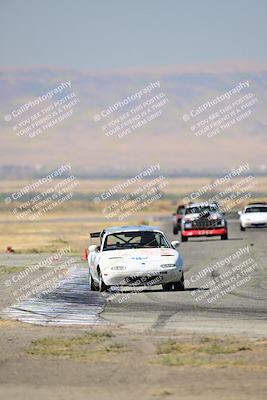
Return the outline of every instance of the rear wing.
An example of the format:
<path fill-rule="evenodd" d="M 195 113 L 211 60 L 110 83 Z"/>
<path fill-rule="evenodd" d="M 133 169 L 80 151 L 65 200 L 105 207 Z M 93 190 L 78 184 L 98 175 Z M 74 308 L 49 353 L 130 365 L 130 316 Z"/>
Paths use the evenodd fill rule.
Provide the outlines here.
<path fill-rule="evenodd" d="M 101 236 L 101 232 L 92 232 L 94 233 L 90 233 L 90 237 L 93 238 L 99 238 Z"/>

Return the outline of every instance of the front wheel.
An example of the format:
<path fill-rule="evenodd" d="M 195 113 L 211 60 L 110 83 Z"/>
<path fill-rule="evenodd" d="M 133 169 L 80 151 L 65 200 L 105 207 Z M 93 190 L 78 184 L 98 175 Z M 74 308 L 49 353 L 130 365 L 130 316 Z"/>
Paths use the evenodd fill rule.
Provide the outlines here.
<path fill-rule="evenodd" d="M 172 283 L 168 283 L 166 284 L 162 284 L 163 291 L 171 291 L 172 289 L 173 284 Z"/>
<path fill-rule="evenodd" d="M 223 235 L 221 235 L 221 240 L 228 240 L 228 233 L 227 233 Z"/>
<path fill-rule="evenodd" d="M 245 231 L 246 229 L 247 228 L 243 227 L 240 223 L 240 231 Z"/>
<path fill-rule="evenodd" d="M 173 234 L 176 235 L 178 234 L 178 228 L 179 227 L 175 226 L 173 228 Z"/>
<path fill-rule="evenodd" d="M 181 235 L 181 241 L 183 242 L 187 242 L 188 241 L 188 237 Z"/>
<path fill-rule="evenodd" d="M 180 280 L 176 282 L 174 282 L 173 286 L 173 290 L 176 291 L 183 291 L 185 290 L 184 281 L 184 276 L 182 273 L 182 276 Z"/>
<path fill-rule="evenodd" d="M 93 279 L 91 275 L 90 270 L 89 271 L 89 277 L 88 281 L 89 285 L 89 290 L 91 291 L 95 291 L 96 289 Z"/>
<path fill-rule="evenodd" d="M 99 292 L 104 292 L 108 290 L 109 288 L 110 287 L 106 285 L 103 280 L 101 272 L 100 271 L 99 282 Z"/>

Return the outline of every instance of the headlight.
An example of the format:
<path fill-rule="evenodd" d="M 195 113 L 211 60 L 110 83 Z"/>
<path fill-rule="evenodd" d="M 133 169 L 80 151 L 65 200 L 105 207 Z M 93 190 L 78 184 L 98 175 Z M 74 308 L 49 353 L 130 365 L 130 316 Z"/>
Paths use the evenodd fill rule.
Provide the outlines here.
<path fill-rule="evenodd" d="M 217 220 L 218 218 L 218 216 L 216 215 L 211 215 L 207 218 L 210 220 Z"/>
<path fill-rule="evenodd" d="M 177 266 L 174 264 L 163 264 L 162 263 L 161 268 L 174 268 Z"/>
<path fill-rule="evenodd" d="M 127 268 L 124 266 L 115 266 L 111 267 L 111 270 L 124 270 Z"/>
<path fill-rule="evenodd" d="M 184 228 L 192 228 L 192 223 L 190 222 L 185 222 L 184 226 L 186 227 Z"/>
<path fill-rule="evenodd" d="M 214 219 L 212 220 L 214 225 L 215 226 L 225 226 L 225 220 L 223 219 Z"/>

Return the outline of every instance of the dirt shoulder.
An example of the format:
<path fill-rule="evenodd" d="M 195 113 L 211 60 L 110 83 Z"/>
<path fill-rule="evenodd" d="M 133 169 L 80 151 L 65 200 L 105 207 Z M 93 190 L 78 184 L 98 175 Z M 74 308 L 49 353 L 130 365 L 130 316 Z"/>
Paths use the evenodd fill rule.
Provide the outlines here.
<path fill-rule="evenodd" d="M 43 327 L 1 320 L 0 357 L 0 380 L 2 396 L 6 399 L 45 399 L 68 399 L 72 398 L 79 399 L 134 399 L 139 396 L 145 399 L 165 398 L 208 399 L 266 399 L 266 379 L 267 342 L 261 339 L 248 339 L 225 336 L 186 335 L 179 333 L 173 334 L 157 331 L 149 331 L 140 333 L 120 328 L 91 328 L 93 329 Z"/>
<path fill-rule="evenodd" d="M 65 326 L 58 327 L 33 325 L 10 320 L 0 319 L 0 389 L 3 398 L 8 400 L 63 399 L 98 399 L 130 400 L 139 397 L 143 399 L 197 399 L 204 400 L 225 399 L 232 400 L 265 399 L 267 394 L 266 376 L 267 346 L 266 340 L 258 337 L 238 336 L 202 332 L 192 333 L 181 328 L 165 331 L 162 324 L 158 324 L 156 329 L 121 326 L 115 323 L 104 327 Z M 14 303 L 14 287 L 12 276 L 19 276 L 20 271 L 45 259 L 48 255 L 3 255 L 2 262 L 4 269 L 1 281 L 0 303 L 3 307 Z M 157 306 L 156 300 L 162 305 L 161 293 L 149 293 L 151 304 L 145 298 L 145 304 L 148 309 L 146 316 Z M 31 275 L 31 279 L 42 276 L 50 267 L 45 266 L 43 270 L 39 268 Z M 162 309 L 162 316 L 170 316 L 166 311 L 171 308 L 172 300 L 169 295 L 166 309 Z M 51 267 L 57 269 L 61 260 L 55 258 Z M 131 308 L 133 316 L 140 307 L 139 303 Z M 80 312 L 81 302 L 74 303 L 74 307 Z M 10 279 L 13 283 L 11 287 L 7 287 L 4 283 Z M 30 279 L 26 276 L 19 284 Z M 178 299 L 172 299 L 176 305 Z"/>

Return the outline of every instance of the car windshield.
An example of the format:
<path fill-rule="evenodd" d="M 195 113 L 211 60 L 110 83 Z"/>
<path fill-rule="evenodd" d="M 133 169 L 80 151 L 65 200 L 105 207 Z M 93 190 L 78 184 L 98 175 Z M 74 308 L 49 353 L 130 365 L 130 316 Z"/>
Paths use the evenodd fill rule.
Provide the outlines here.
<path fill-rule="evenodd" d="M 262 212 L 267 213 L 267 207 L 250 207 L 246 209 L 245 212 L 246 213 L 255 213 Z"/>
<path fill-rule="evenodd" d="M 163 235 L 159 232 L 147 231 L 129 232 L 117 233 L 107 235 L 103 247 L 103 251 L 111 250 L 128 249 L 135 248 L 133 249 L 140 248 L 170 248 L 170 245 Z"/>
<path fill-rule="evenodd" d="M 209 205 L 207 206 L 199 206 L 191 207 L 186 209 L 185 214 L 204 214 L 208 212 L 218 212 L 218 207 L 215 206 L 217 205 Z"/>

